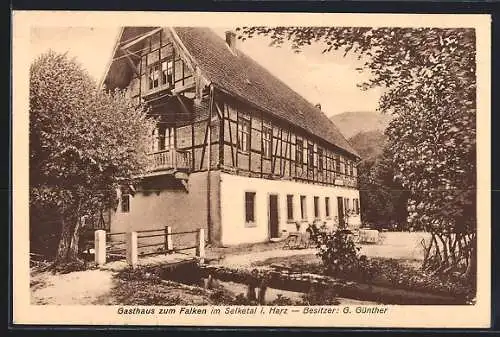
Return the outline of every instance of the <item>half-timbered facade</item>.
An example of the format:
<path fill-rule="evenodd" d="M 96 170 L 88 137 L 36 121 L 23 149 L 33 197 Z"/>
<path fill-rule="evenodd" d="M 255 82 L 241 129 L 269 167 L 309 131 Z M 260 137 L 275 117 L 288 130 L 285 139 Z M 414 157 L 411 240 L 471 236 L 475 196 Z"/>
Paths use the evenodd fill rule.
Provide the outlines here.
<path fill-rule="evenodd" d="M 225 41 L 208 28 L 185 28 L 124 27 L 121 32 L 102 83 L 106 89 L 122 88 L 134 102 L 146 102 L 151 108 L 149 113 L 159 121 L 151 148 L 151 168 L 136 187 L 121 189 L 118 207 L 109 213 L 110 230 L 118 232 L 171 225 L 176 230 L 189 230 L 201 227 L 206 228 L 207 239 L 214 244 L 223 245 L 264 241 L 281 236 L 283 231 L 296 231 L 296 222 L 303 223 L 301 230 L 316 220 L 332 225 L 347 220 L 349 225 L 360 225 L 356 166 L 359 156 L 319 107 L 310 103 L 236 48 L 235 33 L 227 32 Z"/>

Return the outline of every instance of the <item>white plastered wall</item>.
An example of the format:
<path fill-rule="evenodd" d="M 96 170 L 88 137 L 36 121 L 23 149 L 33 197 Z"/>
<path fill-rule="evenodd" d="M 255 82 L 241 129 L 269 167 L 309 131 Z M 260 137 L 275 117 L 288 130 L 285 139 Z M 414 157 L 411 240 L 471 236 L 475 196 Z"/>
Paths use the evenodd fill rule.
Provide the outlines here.
<path fill-rule="evenodd" d="M 337 197 L 349 198 L 351 207 L 353 203 L 352 198 L 359 198 L 359 190 L 338 186 L 326 186 L 290 181 L 253 178 L 222 173 L 220 182 L 221 214 L 221 243 L 226 246 L 247 243 L 266 242 L 269 238 L 269 222 L 268 218 L 269 198 L 270 193 L 278 195 L 279 234 L 284 230 L 291 231 L 296 231 L 295 221 L 302 221 L 300 214 L 300 196 L 306 196 L 306 218 L 301 226 L 300 230 L 305 231 L 307 223 L 311 223 L 315 220 L 314 213 L 314 196 L 319 197 L 319 219 L 327 223 L 327 226 L 332 226 L 337 213 Z M 255 192 L 255 223 L 249 227 L 245 222 L 245 192 Z M 294 217 L 292 222 L 287 219 L 287 195 L 293 195 L 293 209 Z M 359 215 L 352 215 L 348 219 L 349 226 L 359 226 L 361 221 Z M 330 217 L 326 217 L 325 197 L 330 197 Z"/>

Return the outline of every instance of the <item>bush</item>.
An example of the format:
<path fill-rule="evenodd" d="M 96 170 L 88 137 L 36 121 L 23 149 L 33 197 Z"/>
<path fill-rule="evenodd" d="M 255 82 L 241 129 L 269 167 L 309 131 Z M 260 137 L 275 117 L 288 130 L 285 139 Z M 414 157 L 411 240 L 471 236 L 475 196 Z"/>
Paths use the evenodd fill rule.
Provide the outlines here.
<path fill-rule="evenodd" d="M 321 259 L 324 267 L 327 274 L 349 274 L 358 271 L 359 267 L 359 253 L 360 247 L 356 246 L 356 245 L 349 235 L 351 232 L 347 230 L 339 230 L 331 232 L 321 228 L 321 230 L 313 228 L 311 231 L 311 238 L 319 250 L 317 254 Z"/>
<path fill-rule="evenodd" d="M 310 291 L 302 296 L 302 305 L 339 305 L 340 301 L 337 298 L 338 295 L 334 289 L 326 288 L 319 291 L 313 287 Z"/>

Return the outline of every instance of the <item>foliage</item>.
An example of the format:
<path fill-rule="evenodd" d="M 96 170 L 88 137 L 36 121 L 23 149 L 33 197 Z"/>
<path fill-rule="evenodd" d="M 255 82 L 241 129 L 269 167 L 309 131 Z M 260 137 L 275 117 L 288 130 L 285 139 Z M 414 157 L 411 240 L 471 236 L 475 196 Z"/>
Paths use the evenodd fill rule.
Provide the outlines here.
<path fill-rule="evenodd" d="M 356 245 L 350 236 L 350 231 L 342 229 L 333 231 L 324 230 L 313 230 L 312 232 L 311 239 L 315 244 L 318 249 L 317 255 L 321 258 L 322 262 L 327 274 L 337 274 L 350 273 L 358 267 L 359 259 L 359 253 L 360 247 L 356 246 Z"/>
<path fill-rule="evenodd" d="M 369 72 L 370 78 L 359 86 L 364 89 L 382 87 L 384 92 L 379 102 L 379 110 L 394 117 L 386 130 L 394 175 L 403 186 L 410 191 L 412 203 L 411 222 L 421 224 L 432 233 L 433 240 L 427 243 L 426 264 L 430 258 L 438 262 L 433 266 L 436 271 L 452 272 L 464 267 L 468 275 L 475 275 L 476 187 L 476 66 L 475 31 L 471 28 L 405 28 L 335 27 L 244 27 L 238 29 L 242 40 L 258 35 L 271 37 L 271 45 L 280 46 L 286 40 L 291 42 L 292 49 L 298 52 L 304 47 L 313 43 L 318 43 L 324 46 L 323 52 L 341 51 L 356 54 L 363 64 L 359 71 Z"/>
<path fill-rule="evenodd" d="M 407 207 L 409 192 L 399 182 L 394 179 L 394 170 L 391 164 L 391 157 L 386 148 L 382 153 L 373 158 L 363 160 L 358 167 L 358 174 L 360 193 L 360 209 L 363 222 L 367 227 L 378 229 L 389 228 L 393 229 L 395 224 L 399 229 L 403 229 L 406 223 L 408 214 Z"/>
<path fill-rule="evenodd" d="M 338 295 L 335 290 L 330 288 L 318 290 L 313 287 L 310 291 L 302 296 L 302 305 L 339 305 L 340 303 L 338 299 L 337 300 Z"/>
<path fill-rule="evenodd" d="M 51 220 L 60 222 L 59 234 L 60 238 L 56 263 L 76 259 L 79 234 L 82 226 L 81 218 L 86 215 L 91 215 L 114 206 L 116 201 L 116 188 L 123 184 L 133 183 L 132 176 L 143 171 L 147 164 L 146 152 L 153 125 L 144 106 L 136 106 L 120 91 L 109 92 L 98 90 L 95 83 L 76 61 L 70 59 L 65 55 L 48 52 L 34 61 L 30 68 L 30 203 L 32 214 L 32 226 L 43 226 L 37 220 L 37 215 L 50 210 L 54 216 Z"/>

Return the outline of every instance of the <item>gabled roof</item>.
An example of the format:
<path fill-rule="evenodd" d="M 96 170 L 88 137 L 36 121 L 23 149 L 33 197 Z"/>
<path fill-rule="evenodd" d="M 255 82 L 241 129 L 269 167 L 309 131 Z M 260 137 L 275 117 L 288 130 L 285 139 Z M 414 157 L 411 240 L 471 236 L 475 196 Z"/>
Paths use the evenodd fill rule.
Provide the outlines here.
<path fill-rule="evenodd" d="M 203 76 L 217 87 L 235 96 L 245 100 L 280 119 L 285 120 L 326 141 L 358 157 L 360 156 L 349 143 L 334 124 L 324 113 L 301 96 L 259 64 L 239 50 L 233 53 L 227 45 L 225 41 L 209 28 L 189 27 L 174 27 L 173 31 L 178 37 L 184 48 L 190 55 L 193 61 L 199 68 Z"/>

